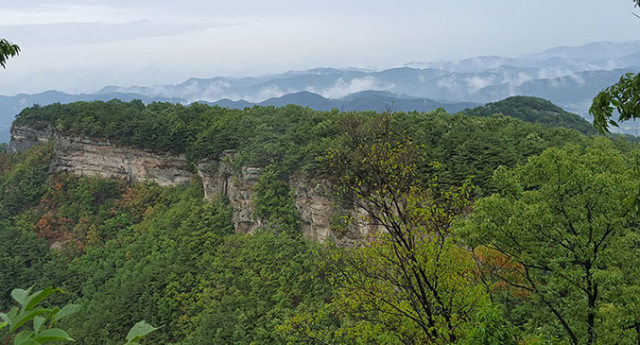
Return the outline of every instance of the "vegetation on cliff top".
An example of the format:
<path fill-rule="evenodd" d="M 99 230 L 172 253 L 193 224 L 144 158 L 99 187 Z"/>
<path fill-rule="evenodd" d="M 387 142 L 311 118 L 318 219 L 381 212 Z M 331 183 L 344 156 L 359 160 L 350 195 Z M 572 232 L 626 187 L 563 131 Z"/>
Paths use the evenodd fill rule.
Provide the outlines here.
<path fill-rule="evenodd" d="M 59 324 L 80 343 L 119 344 L 135 320 L 165 326 L 148 336 L 151 344 L 253 343 L 405 343 L 520 344 L 563 341 L 574 344 L 616 341 L 621 344 L 638 343 L 640 316 L 635 314 L 638 291 L 635 252 L 637 212 L 633 212 L 637 176 L 634 167 L 638 154 L 632 142 L 583 135 L 575 130 L 543 126 L 500 115 L 488 117 L 452 116 L 442 111 L 394 114 L 318 112 L 294 106 L 232 110 L 206 106 L 110 101 L 27 108 L 15 123 L 54 127 L 63 134 L 89 135 L 143 148 L 186 153 L 193 160 L 216 157 L 225 149 L 239 150 L 236 164 L 267 166 L 254 191 L 256 214 L 268 222 L 253 235 L 235 234 L 231 222 L 232 208 L 222 199 L 203 201 L 201 184 L 173 188 L 49 172 L 52 146 L 35 147 L 23 154 L 0 154 L 0 209 L 4 220 L 0 224 L 0 262 L 2 266 L 0 308 L 10 307 L 9 287 L 58 286 L 69 292 L 50 301 L 58 306 L 70 302 L 83 305 L 80 311 Z M 321 174 L 333 184 L 341 203 L 362 206 L 369 218 L 344 221 L 372 221 L 386 230 L 349 249 L 306 241 L 300 234 L 299 217 L 293 203 L 287 176 L 294 171 Z M 473 193 L 469 179 L 478 186 Z"/>
<path fill-rule="evenodd" d="M 141 101 L 124 102 L 113 100 L 108 102 L 81 102 L 69 104 L 55 104 L 43 107 L 35 106 L 23 110 L 16 118 L 14 125 L 26 125 L 41 129 L 50 126 L 60 133 L 108 139 L 114 142 L 135 147 L 165 152 L 186 153 L 190 160 L 195 161 L 205 158 L 216 159 L 225 150 L 238 150 L 234 164 L 241 166 L 260 166 L 277 165 L 279 171 L 286 174 L 296 171 L 321 173 L 323 168 L 318 159 L 328 149 L 341 143 L 340 125 L 351 118 L 376 118 L 383 115 L 373 112 L 353 112 L 341 113 L 336 110 L 323 112 L 297 106 L 273 107 L 258 107 L 236 110 L 198 104 L 187 106 L 165 103 L 153 103 L 145 106 Z M 528 156 L 541 153 L 544 149 L 570 142 L 585 144 L 589 139 L 572 130 L 559 127 L 545 127 L 498 115 L 483 118 L 458 115 L 451 116 L 442 110 L 436 110 L 428 113 L 404 112 L 393 113 L 393 132 L 404 133 L 416 141 L 426 161 L 436 161 L 442 164 L 439 173 L 443 185 L 459 184 L 471 176 L 479 194 L 489 193 L 495 190 L 490 179 L 493 172 L 500 165 L 511 166 L 524 163 Z M 527 103 L 514 108 L 518 111 L 531 108 Z M 555 106 L 541 101 L 543 105 L 555 111 Z"/>

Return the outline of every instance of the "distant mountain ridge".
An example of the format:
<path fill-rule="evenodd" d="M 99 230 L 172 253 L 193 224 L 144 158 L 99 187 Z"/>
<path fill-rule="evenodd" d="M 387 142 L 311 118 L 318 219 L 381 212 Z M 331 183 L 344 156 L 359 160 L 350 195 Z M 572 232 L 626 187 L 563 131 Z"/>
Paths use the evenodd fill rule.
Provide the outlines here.
<path fill-rule="evenodd" d="M 294 104 L 318 110 L 326 110 L 337 109 L 343 111 L 362 111 L 366 110 L 379 111 L 393 110 L 398 111 L 428 111 L 438 108 L 443 108 L 449 112 L 454 113 L 470 107 L 478 106 L 478 103 L 468 102 L 440 102 L 428 99 L 404 96 L 382 91 L 365 91 L 349 95 L 342 99 L 329 99 L 314 93 L 303 91 L 269 99 L 258 103 L 254 103 L 242 100 L 238 101 L 223 99 L 215 102 L 199 101 L 199 102 L 223 107 L 241 109 L 258 105 L 279 107 L 289 104 Z M 36 104 L 43 106 L 54 103 L 69 103 L 79 101 L 107 101 L 115 98 L 125 101 L 140 99 L 145 103 L 158 102 L 166 102 L 187 104 L 191 102 L 181 98 L 173 98 L 157 96 L 148 96 L 136 93 L 105 92 L 101 93 L 73 95 L 55 91 L 49 91 L 33 95 L 20 94 L 12 97 L 0 96 L 0 142 L 8 142 L 10 138 L 9 128 L 16 114 L 26 107 Z"/>
<path fill-rule="evenodd" d="M 459 61 L 425 63 L 415 62 L 405 66 L 378 71 L 356 69 L 316 68 L 304 71 L 293 71 L 261 77 L 231 78 L 220 77 L 210 78 L 192 78 L 180 84 L 145 87 L 122 87 L 112 86 L 104 88 L 101 93 L 130 92 L 159 97 L 177 97 L 190 101 L 206 101 L 211 103 L 224 99 L 257 103 L 299 92 L 310 92 L 328 99 L 341 99 L 351 94 L 369 90 L 390 92 L 399 95 L 448 102 L 464 102 L 487 103 L 518 95 L 541 97 L 586 117 L 588 109 L 585 105 L 603 88 L 616 82 L 623 73 L 640 71 L 640 41 L 627 42 L 596 42 L 577 47 L 555 47 L 539 53 L 509 58 L 494 56 L 472 58 Z"/>
<path fill-rule="evenodd" d="M 311 108 L 317 110 L 326 110 L 337 109 L 343 111 L 364 111 L 368 110 L 377 111 L 402 111 L 406 112 L 413 111 L 425 112 L 440 108 L 444 108 L 447 112 L 452 113 L 458 112 L 467 108 L 479 105 L 478 103 L 468 102 L 440 102 L 424 98 L 409 97 L 395 94 L 385 91 L 365 91 L 349 95 L 340 99 L 329 99 L 307 91 L 288 94 L 281 97 L 276 97 L 257 103 L 253 103 L 245 101 L 233 101 L 228 99 L 224 99 L 216 102 L 201 102 L 208 104 L 231 108 L 240 109 L 257 105 L 260 106 L 274 106 L 278 107 L 290 104 L 294 104 Z"/>
<path fill-rule="evenodd" d="M 257 105 L 269 105 L 278 106 L 292 103 L 320 110 L 336 108 L 342 110 L 371 110 L 426 111 L 439 107 L 454 112 L 518 95 L 532 96 L 547 99 L 565 109 L 588 118 L 588 108 L 594 96 L 602 89 L 618 81 L 621 74 L 640 71 L 640 41 L 627 42 L 596 42 L 577 47 L 555 47 L 538 53 L 515 57 L 484 56 L 457 61 L 433 62 L 414 62 L 405 66 L 378 71 L 354 68 L 317 68 L 256 77 L 232 78 L 223 77 L 203 78 L 191 78 L 179 84 L 147 86 L 108 86 L 96 93 L 74 95 L 53 91 L 32 95 L 0 96 L 0 141 L 6 141 L 7 129 L 16 114 L 25 107 L 35 104 L 45 105 L 57 102 L 65 103 L 80 101 L 120 99 L 125 100 L 140 99 L 146 103 L 155 101 L 181 103 L 202 102 L 226 107 L 241 108 Z"/>

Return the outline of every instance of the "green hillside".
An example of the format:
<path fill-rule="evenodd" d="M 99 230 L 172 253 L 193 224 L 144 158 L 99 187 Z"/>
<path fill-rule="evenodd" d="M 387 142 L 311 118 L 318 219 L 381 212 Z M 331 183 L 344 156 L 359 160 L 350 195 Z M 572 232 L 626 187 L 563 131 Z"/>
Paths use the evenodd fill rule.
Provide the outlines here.
<path fill-rule="evenodd" d="M 195 104 L 188 106 L 169 103 L 153 103 L 145 106 L 141 101 L 126 102 L 114 100 L 107 102 L 82 102 L 25 108 L 16 118 L 13 125 L 28 125 L 37 128 L 51 127 L 62 133 L 108 139 L 125 145 L 163 152 L 184 153 L 194 162 L 206 158 L 216 158 L 225 150 L 238 150 L 234 163 L 239 166 L 260 166 L 277 165 L 278 170 L 286 173 L 312 171 L 322 174 L 323 167 L 318 158 L 323 156 L 328 149 L 343 142 L 343 127 L 352 120 L 370 122 L 388 115 L 374 112 L 358 112 L 318 111 L 293 105 L 282 107 L 255 107 L 242 110 Z M 481 193 L 493 191 L 491 179 L 494 170 L 500 165 L 511 166 L 524 163 L 530 155 L 541 153 L 545 148 L 562 145 L 568 142 L 585 142 L 587 138 L 574 131 L 563 128 L 547 128 L 504 116 L 480 118 L 461 115 L 452 116 L 440 109 L 426 113 L 402 112 L 392 113 L 390 140 L 402 133 L 410 137 L 418 144 L 427 162 L 438 162 L 440 181 L 448 186 L 462 183 L 467 177 L 471 177 Z"/>
<path fill-rule="evenodd" d="M 233 110 L 197 104 L 186 106 L 164 103 L 111 101 L 30 107 L 18 115 L 14 125 L 54 128 L 58 133 L 105 138 L 114 143 L 156 151 L 185 153 L 191 163 L 216 158 L 226 149 L 238 150 L 235 166 L 265 166 L 253 199 L 264 222 L 254 234 L 235 233 L 232 223 L 233 208 L 225 198 L 204 199 L 201 182 L 196 175 L 189 186 L 163 188 L 155 184 L 50 172 L 55 153 L 53 144 L 36 146 L 21 154 L 0 153 L 0 311 L 8 311 L 18 303 L 11 295 L 12 288 L 59 286 L 66 292 L 47 299 L 45 307 L 76 303 L 81 310 L 56 324 L 81 344 L 123 344 L 129 329 L 140 320 L 162 327 L 142 340 L 149 344 L 581 344 L 596 336 L 601 344 L 636 344 L 640 339 L 636 327 L 640 322 L 640 262 L 637 247 L 638 146 L 622 137 L 607 138 L 582 134 L 577 130 L 531 123 L 503 115 L 484 117 L 446 114 L 442 109 L 426 113 L 322 112 L 296 106 L 266 107 Z M 358 206 L 383 229 L 355 245 L 339 246 L 331 240 L 321 244 L 303 237 L 289 182 L 293 173 L 309 175 L 329 182 L 336 206 Z M 331 220 L 332 231 L 339 234 L 359 219 L 346 212 Z M 0 322 L 0 340 L 11 343 L 11 329 Z M 14 332 L 33 329 L 37 322 L 28 322 Z"/>
<path fill-rule="evenodd" d="M 489 117 L 495 114 L 501 114 L 519 119 L 527 122 L 536 123 L 557 127 L 563 127 L 577 130 L 585 134 L 594 134 L 597 132 L 590 123 L 580 116 L 576 114 L 568 112 L 546 100 L 534 97 L 522 96 L 513 96 L 500 101 L 486 104 L 486 105 L 464 110 L 460 114 L 482 117 Z"/>

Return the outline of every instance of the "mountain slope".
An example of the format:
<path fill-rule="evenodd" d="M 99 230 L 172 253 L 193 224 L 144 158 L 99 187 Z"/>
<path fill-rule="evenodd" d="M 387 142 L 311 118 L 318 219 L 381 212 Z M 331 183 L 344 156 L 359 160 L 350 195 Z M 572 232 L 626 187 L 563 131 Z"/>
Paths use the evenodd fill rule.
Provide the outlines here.
<path fill-rule="evenodd" d="M 488 117 L 499 113 L 508 116 L 520 119 L 527 122 L 544 124 L 556 127 L 562 127 L 574 129 L 586 134 L 594 134 L 597 132 L 590 123 L 583 118 L 576 114 L 570 113 L 557 106 L 551 102 L 540 98 L 523 96 L 510 97 L 498 102 L 491 103 L 471 109 L 467 109 L 461 112 L 462 114 L 481 117 Z"/>
<path fill-rule="evenodd" d="M 242 109 L 253 106 L 274 106 L 279 107 L 291 104 L 307 107 L 317 110 L 325 111 L 335 109 L 342 111 L 401 111 L 408 112 L 412 111 L 425 112 L 439 108 L 443 108 L 450 113 L 455 113 L 468 108 L 473 107 L 478 105 L 478 103 L 468 102 L 442 102 L 424 98 L 410 97 L 399 95 L 384 91 L 365 91 L 349 95 L 340 99 L 334 99 L 326 98 L 314 93 L 304 91 L 285 95 L 281 97 L 275 97 L 259 103 L 252 103 L 244 101 L 233 101 L 226 99 L 215 102 L 200 102 L 206 104 L 215 105 L 237 109 Z"/>

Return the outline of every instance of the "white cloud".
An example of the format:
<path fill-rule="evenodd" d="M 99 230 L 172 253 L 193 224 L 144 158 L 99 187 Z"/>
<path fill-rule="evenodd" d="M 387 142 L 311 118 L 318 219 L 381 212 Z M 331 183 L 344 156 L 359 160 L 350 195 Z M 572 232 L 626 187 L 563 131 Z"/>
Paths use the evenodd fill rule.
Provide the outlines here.
<path fill-rule="evenodd" d="M 438 80 L 437 84 L 439 88 L 443 88 L 448 90 L 451 92 L 456 92 L 460 91 L 461 86 L 460 85 L 454 78 L 450 77 L 448 78 L 443 78 L 439 80 Z"/>
<path fill-rule="evenodd" d="M 487 86 L 492 85 L 495 83 L 495 77 L 492 76 L 487 78 L 482 78 L 478 76 L 474 76 L 465 79 L 467 86 L 468 91 L 472 94 L 478 91 Z"/>
<path fill-rule="evenodd" d="M 408 61 L 449 60 L 481 55 L 518 55 L 559 45 L 576 45 L 599 40 L 636 40 L 637 19 L 627 13 L 633 9 L 630 1 L 593 1 L 587 5 L 577 0 L 542 0 L 535 2 L 488 0 L 477 2 L 405 0 L 391 6 L 387 1 L 379 0 L 363 1 L 348 2 L 336 0 L 313 2 L 283 0 L 265 1 L 250 0 L 220 1 L 197 0 L 180 2 L 161 0 L 34 0 L 24 1 L 0 0 L 0 34 L 23 47 L 23 53 L 10 61 L 7 71 L 0 71 L 0 94 L 43 91 L 54 86 L 72 93 L 78 89 L 86 91 L 106 85 L 160 84 L 173 83 L 193 77 L 262 75 L 293 69 L 307 69 L 319 66 L 343 67 L 356 66 L 379 70 L 401 65 Z M 369 84 L 367 80 L 352 81 L 344 80 L 341 84 L 320 92 L 327 96 L 337 97 L 365 87 L 386 88 L 394 86 Z M 468 85 L 441 82 L 439 86 L 453 89 L 477 89 L 488 81 L 484 80 L 469 80 Z M 583 9 L 579 16 L 567 16 L 575 8 Z M 604 23 L 601 18 L 615 18 Z"/>
<path fill-rule="evenodd" d="M 308 87 L 304 90 L 311 92 L 317 93 L 326 98 L 331 98 L 336 99 L 344 97 L 350 94 L 368 90 L 385 90 L 390 91 L 394 89 L 394 85 L 381 85 L 374 76 L 367 76 L 360 78 L 355 78 L 347 81 L 342 78 L 338 79 L 335 84 L 328 88 L 322 89 L 317 89 L 313 87 Z"/>
<path fill-rule="evenodd" d="M 56 4 L 54 2 L 47 4 L 24 7 L 26 8 L 4 10 L 0 11 L 0 22 L 2 26 L 25 25 L 38 25 L 75 22 L 80 23 L 102 22 L 107 23 L 123 23 L 135 20 L 140 19 L 140 15 L 133 12 L 122 7 L 120 8 L 102 5 L 92 5 L 68 4 L 60 3 Z"/>
<path fill-rule="evenodd" d="M 280 97 L 291 92 L 283 92 L 278 86 L 274 85 L 270 85 L 261 89 L 255 94 L 248 94 L 244 96 L 244 99 L 250 102 L 254 102 L 255 103 L 263 101 L 272 98 L 276 97 Z"/>

